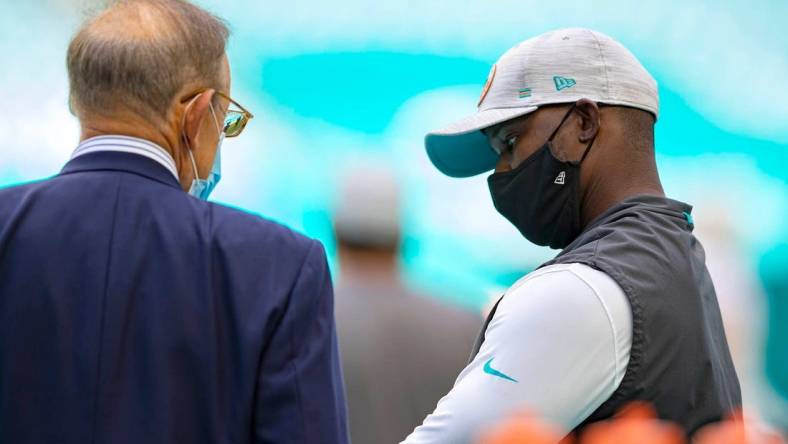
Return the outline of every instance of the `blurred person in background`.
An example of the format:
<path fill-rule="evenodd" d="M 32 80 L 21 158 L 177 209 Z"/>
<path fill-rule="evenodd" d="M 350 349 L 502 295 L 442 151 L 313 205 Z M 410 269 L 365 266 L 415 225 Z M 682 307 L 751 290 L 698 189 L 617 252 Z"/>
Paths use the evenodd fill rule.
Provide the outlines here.
<path fill-rule="evenodd" d="M 713 192 L 707 192 L 704 198 L 704 217 L 698 219 L 695 231 L 696 236 L 703 242 L 707 267 L 712 278 L 719 303 L 724 326 L 733 361 L 741 384 L 743 399 L 743 409 L 747 416 L 753 419 L 763 415 L 762 404 L 759 399 L 764 391 L 763 363 L 766 313 L 765 308 L 766 302 L 764 293 L 759 281 L 755 267 L 741 258 L 747 256 L 747 252 L 740 243 L 741 238 L 734 224 L 734 215 L 730 214 L 724 202 L 724 196 L 715 196 Z"/>
<path fill-rule="evenodd" d="M 252 115 L 230 98 L 230 70 L 225 50 L 229 33 L 224 22 L 209 13 L 182 0 L 134 0 L 117 2 L 86 23 L 72 40 L 67 55 L 71 106 L 81 125 L 81 140 L 61 173 L 49 179 L 0 190 L 0 443 L 161 443 L 348 443 L 342 380 L 334 325 L 332 285 L 322 244 L 260 217 L 205 201 L 220 178 L 220 146 L 224 138 L 238 136 Z"/>
<path fill-rule="evenodd" d="M 335 207 L 334 220 L 340 266 L 336 295 L 336 314 L 342 364 L 347 387 L 348 412 L 352 441 L 356 443 L 396 443 L 416 427 L 435 406 L 440 397 L 448 391 L 467 360 L 473 340 L 481 324 L 481 318 L 473 313 L 438 302 L 434 298 L 412 292 L 403 281 L 399 267 L 402 232 L 400 214 L 400 190 L 396 179 L 388 169 L 371 164 L 350 169 L 344 177 Z"/>
<path fill-rule="evenodd" d="M 561 428 L 579 433 L 591 424 L 609 418 L 630 401 L 641 400 L 653 405 L 659 418 L 677 423 L 687 435 L 741 407 L 740 387 L 728 348 L 714 288 L 705 264 L 704 251 L 693 234 L 692 206 L 664 196 L 655 161 L 654 126 L 660 109 L 656 82 L 630 51 L 610 37 L 587 29 L 561 29 L 526 40 L 506 52 L 493 67 L 479 101 L 477 113 L 425 138 L 428 155 L 438 169 L 451 177 L 467 177 L 495 169 L 487 181 L 495 208 L 532 243 L 562 250 L 556 257 L 511 286 L 488 316 L 471 361 L 433 413 L 405 440 L 405 444 L 470 443 L 480 430 L 524 407 Z"/>

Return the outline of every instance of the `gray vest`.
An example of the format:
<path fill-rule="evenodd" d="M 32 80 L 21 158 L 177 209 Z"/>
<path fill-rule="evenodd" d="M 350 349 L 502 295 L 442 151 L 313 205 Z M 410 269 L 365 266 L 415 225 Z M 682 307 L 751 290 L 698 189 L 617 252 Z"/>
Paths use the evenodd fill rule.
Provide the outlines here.
<path fill-rule="evenodd" d="M 690 436 L 703 425 L 719 420 L 741 405 L 740 387 L 730 355 L 714 288 L 705 264 L 705 251 L 692 233 L 691 206 L 674 200 L 653 196 L 634 196 L 612 207 L 588 226 L 583 233 L 555 258 L 539 268 L 554 264 L 581 263 L 606 273 L 618 283 L 629 299 L 633 316 L 633 336 L 629 362 L 623 381 L 615 392 L 575 430 L 580 431 L 590 423 L 609 418 L 629 402 L 639 400 L 648 402 L 655 408 L 660 418 L 679 423 Z M 495 311 L 495 307 L 488 317 L 473 352 L 474 357 L 484 339 L 484 332 Z"/>

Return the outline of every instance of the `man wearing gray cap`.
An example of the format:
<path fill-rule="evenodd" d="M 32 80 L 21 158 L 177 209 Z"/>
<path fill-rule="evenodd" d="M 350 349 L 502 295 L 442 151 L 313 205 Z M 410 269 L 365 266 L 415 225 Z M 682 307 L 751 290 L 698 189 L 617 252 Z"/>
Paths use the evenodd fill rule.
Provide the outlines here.
<path fill-rule="evenodd" d="M 567 430 L 581 431 L 587 424 L 608 418 L 632 400 L 651 403 L 661 418 L 678 422 L 689 435 L 706 423 L 716 421 L 741 405 L 739 383 L 731 361 L 714 289 L 705 265 L 703 248 L 693 235 L 692 206 L 665 197 L 656 168 L 653 130 L 659 109 L 656 81 L 627 49 L 606 35 L 585 29 L 562 29 L 534 37 L 507 51 L 493 67 L 474 115 L 426 136 L 427 154 L 438 169 L 451 177 L 467 177 L 495 169 L 488 181 L 495 208 L 534 244 L 563 250 L 553 259 L 521 279 L 506 292 L 489 315 L 475 347 L 472 360 L 433 413 L 404 442 L 409 444 L 470 442 L 486 426 L 524 408 Z"/>

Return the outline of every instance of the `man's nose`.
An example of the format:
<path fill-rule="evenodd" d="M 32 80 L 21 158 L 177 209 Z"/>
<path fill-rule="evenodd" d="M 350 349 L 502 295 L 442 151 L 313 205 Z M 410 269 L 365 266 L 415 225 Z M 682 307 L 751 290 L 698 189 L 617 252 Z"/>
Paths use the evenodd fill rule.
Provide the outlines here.
<path fill-rule="evenodd" d="M 500 155 L 497 163 L 495 168 L 495 172 L 503 172 L 511 170 L 511 152 L 507 151 Z"/>

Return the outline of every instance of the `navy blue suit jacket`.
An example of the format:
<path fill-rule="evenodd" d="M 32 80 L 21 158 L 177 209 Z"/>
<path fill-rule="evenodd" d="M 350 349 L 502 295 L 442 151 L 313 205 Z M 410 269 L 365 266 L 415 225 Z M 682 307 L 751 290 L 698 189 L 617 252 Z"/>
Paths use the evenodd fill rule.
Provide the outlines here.
<path fill-rule="evenodd" d="M 333 311 L 333 291 L 322 244 L 260 217 L 190 197 L 164 167 L 140 155 L 114 152 L 97 152 L 72 159 L 60 174 L 50 179 L 0 190 L 0 444 L 61 443 L 65 444 L 252 443 L 344 443 L 348 442 L 342 378 L 339 365 Z"/>

